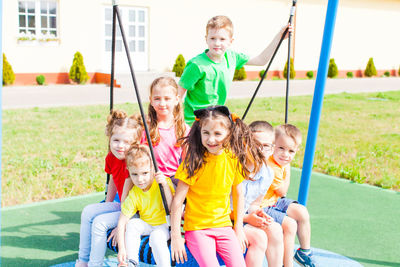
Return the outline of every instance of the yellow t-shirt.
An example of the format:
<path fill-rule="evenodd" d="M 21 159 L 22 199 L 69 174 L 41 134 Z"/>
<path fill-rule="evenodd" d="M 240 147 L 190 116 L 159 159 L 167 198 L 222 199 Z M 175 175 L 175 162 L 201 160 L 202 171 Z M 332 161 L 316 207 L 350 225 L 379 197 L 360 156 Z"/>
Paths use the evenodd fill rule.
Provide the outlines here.
<path fill-rule="evenodd" d="M 280 196 L 276 194 L 275 190 L 276 190 L 283 186 L 284 182 L 288 175 L 288 171 L 286 170 L 291 167 L 290 166 L 289 164 L 285 166 L 281 166 L 274 160 L 273 156 L 270 156 L 267 162 L 267 165 L 273 169 L 274 173 L 274 179 L 265 196 L 262 203 L 262 207 L 266 207 L 275 205 Z"/>
<path fill-rule="evenodd" d="M 194 176 L 188 179 L 188 174 L 181 163 L 174 177 L 189 185 L 189 189 L 186 197 L 186 201 L 184 220 L 184 230 L 188 231 L 229 226 L 233 226 L 229 216 L 231 211 L 230 204 L 231 187 L 242 182 L 244 178 L 241 172 L 241 168 L 238 168 L 238 159 L 230 152 L 225 150 L 219 155 L 214 155 L 206 152 L 205 157 L 205 162 L 201 168 L 196 172 Z"/>
<path fill-rule="evenodd" d="M 166 223 L 166 216 L 158 183 L 154 180 L 149 190 L 145 192 L 141 189 L 136 186 L 133 186 L 124 202 L 122 203 L 121 208 L 121 212 L 126 216 L 130 218 L 138 211 L 141 219 L 147 223 L 153 226 L 160 225 Z M 174 193 L 174 188 L 170 178 L 166 178 L 172 193 Z"/>

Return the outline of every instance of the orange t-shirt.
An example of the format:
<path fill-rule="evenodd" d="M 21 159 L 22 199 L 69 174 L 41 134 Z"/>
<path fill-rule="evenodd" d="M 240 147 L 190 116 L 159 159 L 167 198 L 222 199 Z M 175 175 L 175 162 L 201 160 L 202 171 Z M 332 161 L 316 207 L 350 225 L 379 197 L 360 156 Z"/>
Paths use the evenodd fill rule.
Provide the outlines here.
<path fill-rule="evenodd" d="M 290 166 L 289 164 L 285 166 L 281 166 L 274 160 L 273 156 L 270 156 L 267 162 L 267 165 L 273 169 L 274 173 L 274 179 L 265 196 L 262 202 L 262 207 L 266 207 L 275 205 L 277 201 L 280 197 L 281 196 L 276 193 L 276 190 L 283 186 L 285 180 L 288 176 L 290 172 L 287 171 Z"/>

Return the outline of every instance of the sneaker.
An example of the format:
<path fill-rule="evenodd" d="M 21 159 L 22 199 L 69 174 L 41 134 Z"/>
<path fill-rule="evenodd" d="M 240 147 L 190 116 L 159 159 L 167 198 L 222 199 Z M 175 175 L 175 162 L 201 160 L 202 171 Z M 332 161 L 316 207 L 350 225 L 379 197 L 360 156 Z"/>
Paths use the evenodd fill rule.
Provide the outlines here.
<path fill-rule="evenodd" d="M 301 251 L 299 247 L 296 252 L 294 256 L 294 260 L 300 265 L 306 267 L 315 267 L 317 266 L 314 259 L 313 260 L 313 256 L 312 252 L 309 254 L 308 255 Z"/>
<path fill-rule="evenodd" d="M 136 267 L 140 265 L 135 261 L 131 259 L 129 260 L 128 261 L 128 267 Z"/>

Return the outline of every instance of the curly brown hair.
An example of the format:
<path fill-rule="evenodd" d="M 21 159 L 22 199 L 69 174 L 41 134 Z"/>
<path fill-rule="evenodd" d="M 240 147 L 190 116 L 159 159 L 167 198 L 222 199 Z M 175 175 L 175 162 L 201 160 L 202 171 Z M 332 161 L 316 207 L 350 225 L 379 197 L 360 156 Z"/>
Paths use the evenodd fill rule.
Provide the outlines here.
<path fill-rule="evenodd" d="M 143 123 L 140 114 L 135 114 L 128 116 L 126 112 L 121 110 L 112 110 L 110 114 L 108 115 L 107 119 L 107 123 L 105 131 L 106 136 L 110 139 L 113 134 L 117 131 L 126 130 L 133 130 L 134 139 L 134 143 L 137 144 L 140 142 L 141 134 L 143 130 Z"/>

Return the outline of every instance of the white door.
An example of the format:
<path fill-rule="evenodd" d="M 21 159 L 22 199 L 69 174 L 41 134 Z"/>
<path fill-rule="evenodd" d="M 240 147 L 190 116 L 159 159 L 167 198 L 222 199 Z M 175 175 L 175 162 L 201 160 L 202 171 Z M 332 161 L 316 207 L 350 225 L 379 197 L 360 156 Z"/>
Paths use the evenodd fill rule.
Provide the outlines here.
<path fill-rule="evenodd" d="M 148 71 L 148 13 L 147 8 L 129 7 L 118 6 L 119 11 L 127 42 L 134 71 Z M 104 62 L 103 67 L 107 73 L 111 73 L 111 61 L 112 39 L 112 7 L 104 7 L 104 19 L 105 23 L 104 32 L 104 52 L 105 54 L 103 62 Z M 116 32 L 115 59 L 115 72 L 120 74 L 130 72 L 128 61 L 117 18 Z"/>

